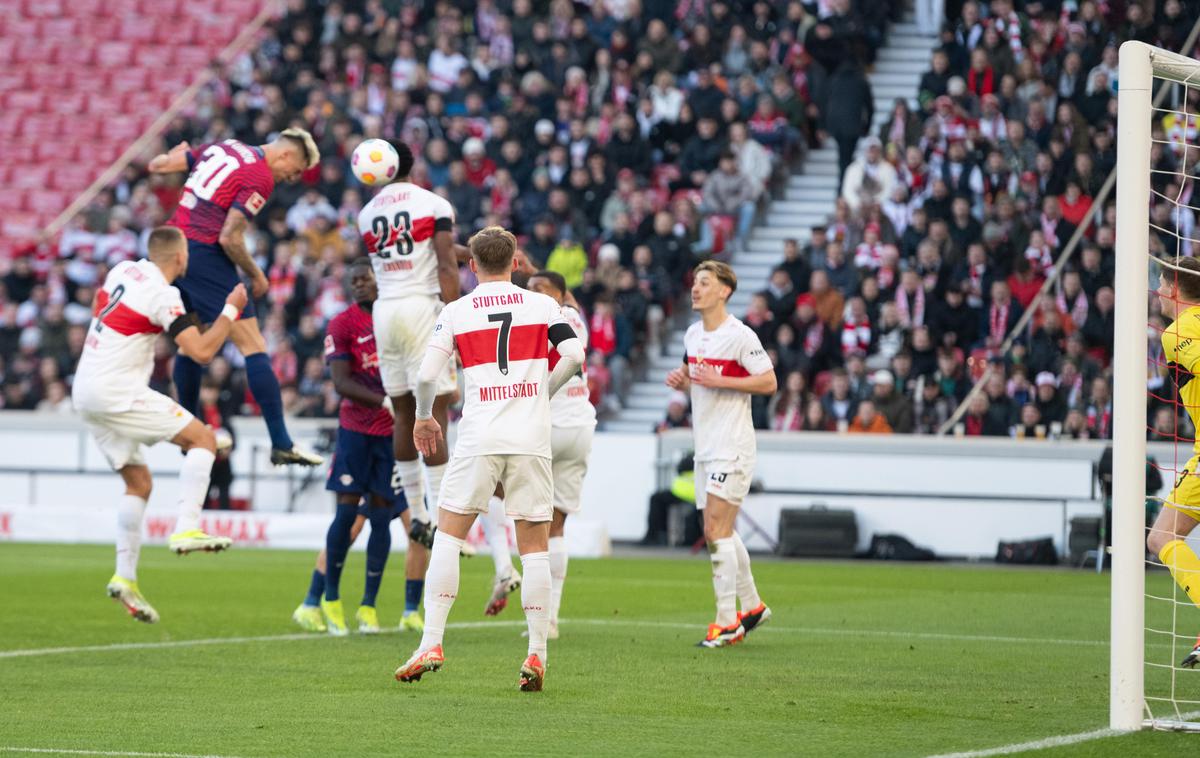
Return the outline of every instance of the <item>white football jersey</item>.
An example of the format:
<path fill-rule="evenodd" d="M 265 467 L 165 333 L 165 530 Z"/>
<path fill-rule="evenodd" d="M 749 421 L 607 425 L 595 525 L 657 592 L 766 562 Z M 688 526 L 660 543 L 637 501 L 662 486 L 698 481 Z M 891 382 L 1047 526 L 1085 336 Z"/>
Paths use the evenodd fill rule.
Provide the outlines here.
<path fill-rule="evenodd" d="M 443 307 L 428 346 L 460 358 L 465 379 L 464 412 L 458 426 L 454 456 L 459 457 L 514 454 L 551 458 L 550 405 L 546 390 L 550 344 L 548 335 L 551 325 L 566 324 L 559 305 L 550 297 L 517 287 L 510 282 L 489 282 L 480 284 L 474 291 Z"/>
<path fill-rule="evenodd" d="M 153 367 L 154 344 L 159 335 L 185 313 L 179 290 L 166 281 L 160 269 L 147 259 L 136 262 L 122 262 L 111 270 L 96 296 L 94 312 L 74 379 L 72 396 L 75 409 L 97 412 L 119 412 L 128 410 L 138 393 L 147 388 Z"/>
<path fill-rule="evenodd" d="M 413 295 L 436 296 L 440 293 L 437 271 L 437 257 L 433 245 L 435 231 L 452 231 L 455 217 L 451 204 L 439 195 L 407 182 L 397 182 L 386 186 L 359 213 L 359 230 L 371 259 L 378 286 L 378 299 L 400 298 Z"/>
<path fill-rule="evenodd" d="M 731 390 L 706 388 L 692 383 L 691 392 L 696 461 L 726 461 L 753 460 L 756 455 L 756 441 L 751 412 L 751 398 L 748 393 Z M 756 333 L 731 314 L 715 331 L 705 331 L 702 321 L 692 324 L 685 334 L 685 358 L 691 375 L 700 363 L 716 367 L 724 376 L 743 377 L 762 374 L 774 368 Z"/>
<path fill-rule="evenodd" d="M 550 399 L 551 424 L 555 428 L 570 428 L 588 426 L 594 426 L 596 422 L 595 410 L 590 401 L 590 394 L 586 378 L 586 365 Z M 586 355 L 588 344 L 588 331 L 580 313 L 570 306 L 564 305 L 561 309 L 564 319 L 578 337 Z M 549 369 L 553 370 L 560 358 L 556 349 L 551 348 L 549 356 Z"/>

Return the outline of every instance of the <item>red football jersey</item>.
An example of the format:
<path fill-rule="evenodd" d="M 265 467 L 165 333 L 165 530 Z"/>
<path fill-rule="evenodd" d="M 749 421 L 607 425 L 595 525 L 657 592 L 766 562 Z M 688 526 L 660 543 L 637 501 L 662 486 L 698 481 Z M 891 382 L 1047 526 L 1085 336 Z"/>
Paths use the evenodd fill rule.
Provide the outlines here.
<path fill-rule="evenodd" d="M 223 142 L 200 146 L 192 150 L 187 157 L 189 173 L 180 201 L 169 223 L 183 230 L 189 240 L 216 245 L 229 209 L 236 208 L 252 219 L 262 209 L 274 189 L 274 179 L 261 149 L 230 139 Z"/>
<path fill-rule="evenodd" d="M 346 360 L 350 362 L 351 378 L 370 390 L 381 395 L 385 394 L 380 375 L 378 358 L 374 335 L 372 316 L 354 303 L 332 319 L 329 323 L 325 340 L 325 358 L 327 363 L 337 360 Z M 365 406 L 348 399 L 342 399 L 339 411 L 339 425 L 346 430 L 375 435 L 391 435 L 393 428 L 392 416 L 381 407 L 375 408 Z"/>

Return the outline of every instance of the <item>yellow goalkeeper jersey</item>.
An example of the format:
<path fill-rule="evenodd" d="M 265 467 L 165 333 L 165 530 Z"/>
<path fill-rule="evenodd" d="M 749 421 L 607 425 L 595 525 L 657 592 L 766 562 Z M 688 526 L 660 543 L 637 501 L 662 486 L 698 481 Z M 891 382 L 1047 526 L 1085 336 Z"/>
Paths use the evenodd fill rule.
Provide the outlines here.
<path fill-rule="evenodd" d="M 1200 381 L 1195 381 L 1200 365 L 1200 305 L 1185 309 L 1172 324 L 1162 333 L 1161 338 L 1169 379 L 1175 382 L 1181 402 L 1184 406 L 1194 428 L 1200 429 Z M 1195 445 L 1196 452 L 1200 454 L 1200 433 Z"/>

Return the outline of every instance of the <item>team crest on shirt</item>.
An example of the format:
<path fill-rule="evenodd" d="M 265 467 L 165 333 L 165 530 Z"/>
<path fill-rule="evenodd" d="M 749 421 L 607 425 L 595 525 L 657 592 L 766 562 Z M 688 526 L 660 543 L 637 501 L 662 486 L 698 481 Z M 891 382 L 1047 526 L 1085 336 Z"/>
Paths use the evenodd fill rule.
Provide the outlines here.
<path fill-rule="evenodd" d="M 266 200 L 260 193 L 254 191 L 247 199 L 244 206 L 253 214 L 257 214 L 265 204 Z"/>
<path fill-rule="evenodd" d="M 340 481 L 343 486 L 350 486 L 353 482 L 353 477 L 348 474 L 344 474 L 340 476 Z"/>

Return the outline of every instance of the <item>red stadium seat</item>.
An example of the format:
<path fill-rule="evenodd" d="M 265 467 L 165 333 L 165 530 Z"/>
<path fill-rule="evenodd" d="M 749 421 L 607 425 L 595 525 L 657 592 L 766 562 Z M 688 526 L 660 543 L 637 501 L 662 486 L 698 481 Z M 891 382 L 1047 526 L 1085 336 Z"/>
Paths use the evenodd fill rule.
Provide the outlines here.
<path fill-rule="evenodd" d="M 4 107 L 25 112 L 35 112 L 39 110 L 43 107 L 44 99 L 42 92 L 32 91 L 14 91 L 6 94 L 4 98 Z"/>
<path fill-rule="evenodd" d="M 42 39 L 48 40 L 77 42 L 78 24 L 76 18 L 51 18 L 40 22 L 39 33 Z"/>
<path fill-rule="evenodd" d="M 86 165 L 71 165 L 67 164 L 51 171 L 48 178 L 48 183 L 52 188 L 67 191 L 73 194 L 80 192 L 88 186 L 101 174 L 102 168 Z"/>
<path fill-rule="evenodd" d="M 70 200 L 63 192 L 50 190 L 35 190 L 28 193 L 27 198 L 27 207 L 32 211 L 39 214 L 56 215 L 66 208 Z"/>
<path fill-rule="evenodd" d="M 172 52 L 172 62 L 175 67 L 197 69 L 207 67 L 214 57 L 206 47 L 195 45 L 175 47 Z"/>
<path fill-rule="evenodd" d="M 111 67 L 127 66 L 132 57 L 133 45 L 129 42 L 118 40 L 111 40 L 100 44 L 97 49 L 97 63 L 102 66 Z"/>
<path fill-rule="evenodd" d="M 110 77 L 110 95 L 115 97 L 120 93 L 126 93 L 144 90 L 147 82 L 147 70 L 140 68 L 133 67 L 115 71 Z"/>

